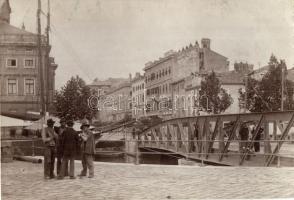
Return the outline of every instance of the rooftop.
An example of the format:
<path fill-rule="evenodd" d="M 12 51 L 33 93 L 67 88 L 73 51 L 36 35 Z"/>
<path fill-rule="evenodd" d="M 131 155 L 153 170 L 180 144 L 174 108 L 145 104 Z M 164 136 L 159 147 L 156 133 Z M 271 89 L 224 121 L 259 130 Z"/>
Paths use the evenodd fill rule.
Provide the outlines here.
<path fill-rule="evenodd" d="M 37 35 L 33 33 L 27 31 L 20 28 L 18 28 L 7 23 L 2 21 L 0 21 L 0 43 L 2 44 L 13 43 L 17 43 L 36 44 L 37 42 Z M 42 36 L 42 42 L 45 42 L 45 36 Z"/>

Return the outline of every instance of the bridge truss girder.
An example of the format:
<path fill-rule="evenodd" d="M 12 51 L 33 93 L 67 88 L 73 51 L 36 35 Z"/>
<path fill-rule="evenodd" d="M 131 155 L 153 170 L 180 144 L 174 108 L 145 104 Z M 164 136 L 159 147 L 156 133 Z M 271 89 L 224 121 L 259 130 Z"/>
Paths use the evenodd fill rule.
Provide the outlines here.
<path fill-rule="evenodd" d="M 261 166 L 271 166 L 279 155 L 279 152 L 294 122 L 294 111 L 285 111 L 283 112 L 251 113 L 235 114 L 212 115 L 178 118 L 167 120 L 143 131 L 139 136 L 139 147 L 146 147 L 163 149 L 184 155 L 188 158 L 193 159 L 203 159 L 217 163 L 236 165 Z M 252 131 L 252 137 L 245 141 L 238 140 L 238 134 L 240 127 L 243 123 L 251 124 L 250 126 L 254 127 L 254 131 Z M 256 154 L 253 158 L 250 149 L 254 146 L 254 141 L 264 145 L 264 152 Z M 256 137 L 262 125 L 264 129 L 263 133 L 264 137 L 260 141 L 255 141 Z M 245 151 L 233 149 L 239 144 L 240 147 L 241 142 L 246 142 L 246 146 Z M 273 132 L 274 138 L 270 139 L 269 132 L 270 124 L 273 128 Z M 275 137 L 278 128 L 281 132 L 281 136 L 279 140 Z M 225 126 L 226 122 L 231 124 L 229 131 Z M 231 142 L 236 146 L 230 148 Z M 246 161 L 250 155 L 252 160 Z M 235 158 L 230 160 L 230 157 Z"/>

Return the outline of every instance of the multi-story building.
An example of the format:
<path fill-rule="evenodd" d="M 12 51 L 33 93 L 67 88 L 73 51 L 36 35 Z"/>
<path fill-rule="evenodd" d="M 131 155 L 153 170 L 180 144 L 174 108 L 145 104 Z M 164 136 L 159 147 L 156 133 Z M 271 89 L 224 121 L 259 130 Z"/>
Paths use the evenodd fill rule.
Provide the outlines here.
<path fill-rule="evenodd" d="M 92 83 L 88 85 L 90 88 L 93 94 L 98 96 L 102 96 L 106 94 L 108 92 L 113 88 L 118 86 L 120 84 L 128 80 L 129 79 L 121 78 L 109 78 L 106 80 L 99 80 L 97 77 Z"/>
<path fill-rule="evenodd" d="M 211 50 L 210 45 L 210 39 L 201 39 L 201 48 L 197 41 L 194 45 L 190 44 L 190 45 L 177 52 L 172 51 L 172 50 L 165 53 L 164 57 L 157 60 L 153 62 L 149 62 L 145 64 L 145 71 L 146 93 L 147 115 L 158 115 L 162 117 L 167 117 L 172 115 L 172 110 L 171 112 L 172 105 L 171 101 L 172 97 L 172 84 L 188 76 L 192 73 L 207 72 L 213 71 L 218 72 L 224 72 L 229 71 L 229 63 L 227 58 Z"/>
<path fill-rule="evenodd" d="M 115 122 L 120 121 L 127 118 L 131 118 L 132 112 L 131 98 L 132 94 L 131 87 L 131 78 L 130 80 L 117 86 L 117 87 L 113 88 L 103 96 L 102 97 L 100 102 L 99 103 L 99 120 L 103 122 Z"/>
<path fill-rule="evenodd" d="M 47 107 L 47 111 L 50 110 L 53 101 L 55 86 L 55 71 L 57 67 L 52 57 L 48 59 L 46 52 L 50 50 L 51 47 L 46 45 L 46 37 L 41 35 L 41 52 L 43 56 L 39 57 L 38 54 L 37 35 L 33 33 L 26 31 L 24 25 L 21 29 L 13 26 L 10 23 L 10 15 L 11 9 L 9 4 L 9 0 L 1 0 L 0 3 L 0 86 L 0 94 L 1 114 L 9 114 L 23 116 L 25 117 L 27 113 L 31 113 L 40 112 L 41 107 L 40 104 L 40 94 L 41 89 L 40 84 L 40 74 L 41 64 L 42 62 L 43 74 L 43 78 L 45 99 Z"/>
<path fill-rule="evenodd" d="M 173 112 L 172 115 L 174 117 L 183 117 L 201 115 L 206 113 L 200 109 L 199 102 L 200 99 L 204 98 L 208 100 L 206 96 L 200 96 L 199 92 L 201 88 L 201 81 L 204 80 L 208 73 L 194 73 L 178 81 L 173 82 L 172 85 Z M 225 89 L 227 93 L 231 96 L 233 101 L 230 107 L 223 113 L 236 113 L 243 112 L 239 105 L 239 90 L 245 90 L 245 81 L 244 83 L 245 74 L 235 70 L 227 72 L 220 73 L 216 73 L 218 79 L 220 80 L 221 88 Z M 207 108 L 211 110 L 214 108 Z"/>
<path fill-rule="evenodd" d="M 145 116 L 145 110 L 146 112 L 145 105 L 145 98 L 146 96 L 145 91 L 146 93 L 145 86 L 145 79 L 143 75 L 140 75 L 140 73 L 136 73 L 134 78 L 133 78 L 131 83 L 132 91 L 132 117 L 137 119 L 143 116 Z"/>

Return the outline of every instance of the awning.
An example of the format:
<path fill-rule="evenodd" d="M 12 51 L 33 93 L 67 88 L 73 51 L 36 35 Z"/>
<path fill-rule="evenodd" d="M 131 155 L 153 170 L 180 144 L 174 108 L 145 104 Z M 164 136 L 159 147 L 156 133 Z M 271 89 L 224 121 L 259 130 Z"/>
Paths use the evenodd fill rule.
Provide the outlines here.
<path fill-rule="evenodd" d="M 43 128 L 47 127 L 47 120 L 51 118 L 55 122 L 54 126 L 59 127 L 60 125 L 59 120 L 60 122 L 60 119 L 56 117 L 50 116 L 46 116 L 44 120 L 44 118 L 39 119 L 39 120 L 34 122 L 29 126 L 28 126 L 24 129 L 33 130 L 41 130 Z M 81 131 L 80 126 L 81 128 L 81 123 L 79 122 L 74 122 L 74 127 L 73 125 L 74 130 L 79 131 Z M 95 127 L 91 126 L 90 129 L 94 128 Z"/>
<path fill-rule="evenodd" d="M 27 121 L 23 120 L 10 117 L 5 117 L 7 116 L 0 115 L 0 125 L 1 129 L 3 127 L 26 127 L 32 124 L 32 122 L 31 121 Z"/>

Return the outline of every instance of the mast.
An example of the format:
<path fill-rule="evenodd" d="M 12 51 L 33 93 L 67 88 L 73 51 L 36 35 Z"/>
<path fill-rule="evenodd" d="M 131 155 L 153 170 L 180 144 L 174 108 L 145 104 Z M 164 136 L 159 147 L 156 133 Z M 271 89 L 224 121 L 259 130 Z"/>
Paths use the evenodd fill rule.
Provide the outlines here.
<path fill-rule="evenodd" d="M 44 72 L 43 67 L 42 52 L 42 48 L 41 23 L 40 14 L 41 16 L 41 0 L 38 0 L 37 18 L 37 37 L 38 55 L 39 64 L 40 82 L 40 91 L 41 109 L 41 113 L 40 113 L 42 117 L 44 117 L 46 113 L 45 99 L 44 94 Z"/>
<path fill-rule="evenodd" d="M 282 65 L 281 72 L 281 111 L 284 111 L 284 81 L 285 83 L 284 78 L 285 78 L 284 75 L 285 72 L 283 71 L 285 70 L 284 65 Z"/>
<path fill-rule="evenodd" d="M 47 19 L 46 36 L 46 98 L 46 105 L 47 109 L 49 108 L 50 100 L 50 89 L 51 91 L 50 82 L 50 55 L 49 57 L 50 50 L 50 46 L 49 42 L 50 42 L 49 38 L 50 24 L 50 0 L 48 0 L 47 3 L 48 8 L 47 15 Z"/>

